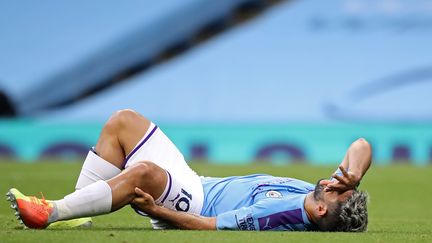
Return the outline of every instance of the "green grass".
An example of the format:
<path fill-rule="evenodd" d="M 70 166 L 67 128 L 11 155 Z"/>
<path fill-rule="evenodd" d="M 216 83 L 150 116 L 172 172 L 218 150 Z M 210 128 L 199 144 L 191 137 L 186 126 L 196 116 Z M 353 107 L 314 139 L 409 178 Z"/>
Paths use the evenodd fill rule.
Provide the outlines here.
<path fill-rule="evenodd" d="M 330 233 L 308 232 L 242 232 L 226 231 L 222 232 L 166 230 L 162 231 L 153 231 L 147 219 L 137 215 L 128 207 L 112 214 L 94 218 L 94 227 L 86 229 L 50 230 L 23 230 L 16 221 L 8 203 L 4 200 L 0 200 L 0 242 L 28 242 L 32 241 L 45 242 L 53 241 L 72 242 L 211 242 L 332 242 L 405 242 L 409 241 L 432 242 L 432 192 L 431 187 L 432 167 L 414 167 L 402 166 L 372 167 L 362 183 L 361 188 L 369 192 L 371 199 L 369 206 L 370 223 L 368 233 Z M 41 190 L 47 199 L 57 199 L 73 191 L 77 176 L 80 169 L 80 164 L 54 163 L 21 164 L 17 163 L 0 163 L 0 192 L 5 193 L 11 187 L 17 187 L 24 193 L 30 195 L 38 195 Z M 205 164 L 192 164 L 193 168 L 202 175 L 211 176 L 217 176 L 240 175 L 254 173 L 267 173 L 275 175 L 294 177 L 310 181 L 314 183 L 320 178 L 327 177 L 335 169 L 331 167 L 314 167 L 302 165 L 280 166 L 255 165 L 243 166 L 221 166 Z"/>

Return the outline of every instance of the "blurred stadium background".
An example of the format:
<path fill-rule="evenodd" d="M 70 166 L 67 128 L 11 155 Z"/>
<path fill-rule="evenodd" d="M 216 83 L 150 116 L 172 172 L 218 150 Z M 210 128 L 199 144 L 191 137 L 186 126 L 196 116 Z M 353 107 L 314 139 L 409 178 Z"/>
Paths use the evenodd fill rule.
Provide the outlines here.
<path fill-rule="evenodd" d="M 0 206 L 0 242 L 42 241 L 111 242 L 234 242 L 319 242 L 336 240 L 350 242 L 432 242 L 430 177 L 432 172 L 432 0 L 178 0 L 152 1 L 140 0 L 0 1 L 0 192 L 16 187 L 33 196 L 42 190 L 48 198 L 59 198 L 72 191 L 83 160 L 89 148 L 95 144 L 104 122 L 116 110 L 130 108 L 140 112 L 159 125 L 176 144 L 199 174 L 209 176 L 260 173 L 294 177 L 313 182 L 333 172 L 351 142 L 364 136 L 374 147 L 374 165 L 360 186 L 371 194 L 369 230 L 367 234 L 334 234 L 318 233 L 262 234 L 226 232 L 150 232 L 150 224 L 128 208 L 107 216 L 95 218 L 93 230 L 21 231 L 5 201 Z"/>
<path fill-rule="evenodd" d="M 190 161 L 246 164 L 255 161 L 278 164 L 292 163 L 335 164 L 342 159 L 345 149 L 355 138 L 364 137 L 374 145 L 374 159 L 377 164 L 402 163 L 429 164 L 432 159 L 432 48 L 432 2 L 428 0 L 337 0 L 330 1 L 306 0 L 291 1 L 267 0 L 102 1 L 61 1 L 47 0 L 42 2 L 0 1 L 0 155 L 2 159 L 30 162 L 44 159 L 80 161 L 96 140 L 104 121 L 116 110 L 127 108 L 135 109 L 160 125 Z"/>

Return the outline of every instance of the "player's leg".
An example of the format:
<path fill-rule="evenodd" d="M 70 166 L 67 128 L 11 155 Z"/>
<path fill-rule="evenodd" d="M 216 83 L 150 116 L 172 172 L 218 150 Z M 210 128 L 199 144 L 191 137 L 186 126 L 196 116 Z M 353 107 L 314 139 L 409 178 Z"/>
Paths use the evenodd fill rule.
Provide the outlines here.
<path fill-rule="evenodd" d="M 183 174 L 186 179 L 191 175 L 199 182 L 199 178 L 187 164 L 182 154 L 164 133 L 154 124 L 147 119 L 136 112 L 131 110 L 122 110 L 115 113 L 107 122 L 103 128 L 94 150 L 90 151 L 81 171 L 77 184 L 77 189 L 100 180 L 107 180 L 119 173 L 123 169 L 140 161 L 151 161 L 173 174 Z"/>
<path fill-rule="evenodd" d="M 64 199 L 53 202 L 58 211 L 58 217 L 54 216 L 51 220 L 61 220 L 85 216 L 98 215 L 115 211 L 130 203 L 135 197 L 135 187 L 138 187 L 147 192 L 155 198 L 159 198 L 164 191 L 167 183 L 167 175 L 165 170 L 151 162 L 142 162 L 134 165 L 125 170 L 121 173 L 108 181 L 99 181 L 73 193 L 66 196 Z"/>
<path fill-rule="evenodd" d="M 17 214 L 29 228 L 44 228 L 50 223 L 57 221 L 104 214 L 115 211 L 130 203 L 135 197 L 135 187 L 138 187 L 147 192 L 155 198 L 160 198 L 166 191 L 168 179 L 167 172 L 153 163 L 149 162 L 142 162 L 134 165 L 125 170 L 120 174 L 108 181 L 99 181 L 89 185 L 66 196 L 60 200 L 47 202 L 43 200 L 25 196 L 15 189 L 11 189 L 8 195 L 13 207 L 17 210 Z"/>
<path fill-rule="evenodd" d="M 80 189 L 99 180 L 108 180 L 120 173 L 123 168 L 123 163 L 125 159 L 125 155 L 130 153 L 135 146 L 146 133 L 148 130 L 151 122 L 134 111 L 130 110 L 120 110 L 113 114 L 105 124 L 101 132 L 95 148 L 90 150 L 84 162 L 76 185 L 76 189 Z"/>
<path fill-rule="evenodd" d="M 124 165 L 127 168 L 140 161 L 151 161 L 167 171 L 169 184 L 171 185 L 170 190 L 167 189 L 166 200 L 155 200 L 159 205 L 176 210 L 184 211 L 196 214 L 200 214 L 204 199 L 204 195 L 200 177 L 189 167 L 185 160 L 183 155 L 170 139 L 165 135 L 163 131 L 154 124 L 151 123 L 147 133 L 126 157 Z M 164 229 L 171 226 L 153 219 L 150 221 L 155 229 Z M 139 215 L 147 216 L 142 212 L 136 210 Z"/>
<path fill-rule="evenodd" d="M 119 174 L 123 168 L 122 166 L 125 158 L 125 154 L 128 154 L 139 141 L 146 133 L 151 122 L 134 111 L 126 109 L 115 112 L 104 125 L 101 132 L 95 147 L 90 150 L 84 162 L 75 187 L 76 191 L 100 180 L 108 180 Z M 67 228 L 81 226 L 90 226 L 92 223 L 91 218 L 85 218 L 59 222 L 50 225 L 50 228 Z"/>
<path fill-rule="evenodd" d="M 130 203 L 136 196 L 135 191 L 135 187 L 138 187 L 151 195 L 156 199 L 160 198 L 164 192 L 168 181 L 168 176 L 166 171 L 155 164 L 151 162 L 142 162 L 134 165 L 125 170 L 122 174 L 106 182 L 110 186 L 112 193 L 112 203 L 111 212 L 115 211 Z"/>
<path fill-rule="evenodd" d="M 123 110 L 115 114 L 107 123 L 104 127 L 96 147 L 96 152 L 101 155 L 89 154 L 93 157 L 86 161 L 77 184 L 79 189 L 80 188 L 100 180 L 106 180 L 114 174 L 119 173 L 121 168 L 125 167 L 129 167 L 140 161 L 152 161 L 160 167 L 167 171 L 168 179 L 173 188 L 165 187 L 167 198 L 160 199 L 159 203 L 165 206 L 178 210 L 186 211 L 199 214 L 202 207 L 203 199 L 203 192 L 200 179 L 196 173 L 191 170 L 185 161 L 183 156 L 175 146 L 158 127 L 137 113 L 130 110 Z M 108 197 L 100 197 L 100 204 L 93 212 L 104 212 L 110 208 L 106 200 L 101 200 Z M 87 191 L 95 190 L 108 193 L 108 188 L 105 183 L 101 182 L 90 187 Z M 106 165 L 111 164 L 113 169 L 118 169 L 117 172 L 105 177 L 103 167 L 96 165 Z M 76 197 L 70 197 L 70 202 Z M 126 157 L 124 161 L 121 160 Z"/>

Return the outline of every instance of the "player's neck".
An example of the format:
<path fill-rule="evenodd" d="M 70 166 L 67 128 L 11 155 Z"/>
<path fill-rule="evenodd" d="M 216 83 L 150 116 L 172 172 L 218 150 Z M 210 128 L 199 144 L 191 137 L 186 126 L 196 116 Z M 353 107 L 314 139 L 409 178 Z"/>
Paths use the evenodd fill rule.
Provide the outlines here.
<path fill-rule="evenodd" d="M 313 197 L 313 192 L 311 192 L 307 194 L 305 198 L 304 205 L 305 211 L 308 218 L 311 223 L 316 224 L 316 221 L 314 217 L 313 210 L 315 205 L 315 201 Z"/>

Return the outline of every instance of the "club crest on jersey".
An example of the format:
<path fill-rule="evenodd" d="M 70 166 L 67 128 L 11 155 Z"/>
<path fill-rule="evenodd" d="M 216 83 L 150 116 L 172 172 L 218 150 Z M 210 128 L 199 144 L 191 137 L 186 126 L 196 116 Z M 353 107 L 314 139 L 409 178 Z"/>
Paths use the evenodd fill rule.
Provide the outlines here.
<path fill-rule="evenodd" d="M 266 197 L 271 198 L 281 198 L 282 196 L 282 194 L 280 192 L 276 191 L 269 191 L 266 193 Z"/>

